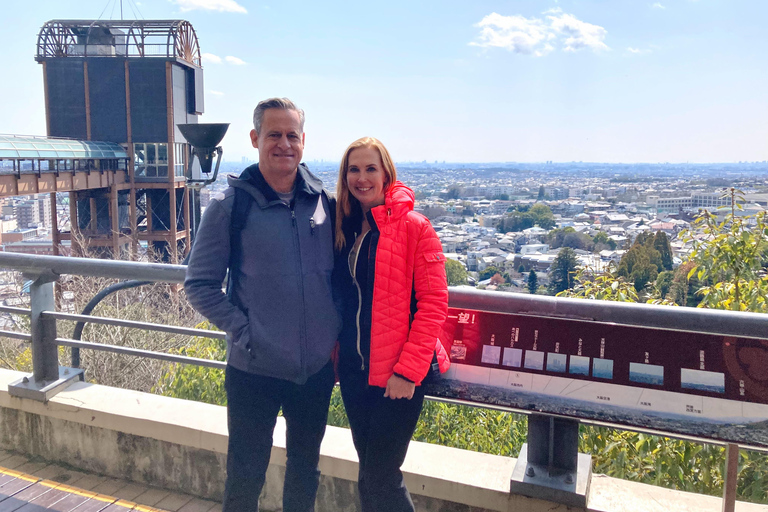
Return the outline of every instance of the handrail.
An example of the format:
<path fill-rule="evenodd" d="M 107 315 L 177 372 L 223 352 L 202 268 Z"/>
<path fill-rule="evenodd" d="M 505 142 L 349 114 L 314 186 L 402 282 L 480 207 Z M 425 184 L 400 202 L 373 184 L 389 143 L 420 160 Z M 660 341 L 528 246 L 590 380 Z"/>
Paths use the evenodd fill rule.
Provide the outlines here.
<path fill-rule="evenodd" d="M 144 322 L 86 315 L 72 314 L 50 311 L 44 311 L 41 316 L 62 320 L 80 321 L 88 323 L 96 323 L 115 326 L 150 330 L 174 334 L 178 334 L 192 336 L 201 336 L 206 338 L 221 339 L 226 339 L 226 333 L 218 331 L 154 324 L 150 322 Z"/>
<path fill-rule="evenodd" d="M 201 366 L 219 369 L 224 369 L 227 367 L 225 362 L 166 353 L 108 344 L 88 342 L 63 338 L 56 338 L 56 343 L 61 346 L 66 346 L 74 348 L 83 348 L 115 353 L 130 355 L 171 362 L 187 364 L 193 364 Z"/>
<path fill-rule="evenodd" d="M 728 311 L 698 308 L 689 308 L 583 299 L 563 298 L 517 293 L 491 292 L 450 287 L 449 307 L 550 318 L 560 318 L 578 321 L 606 323 L 619 325 L 762 339 L 768 335 L 768 316 L 758 313 Z M 124 279 L 137 279 L 156 282 L 183 283 L 186 269 L 186 265 L 177 265 L 55 256 L 45 256 L 0 252 L 0 268 L 10 268 L 33 275 L 50 272 L 56 276 L 71 274 L 93 277 Z"/>
<path fill-rule="evenodd" d="M 83 276 L 139 280 L 153 282 L 183 283 L 186 267 L 182 265 L 173 265 L 53 256 L 42 256 L 0 252 L 0 268 L 10 268 L 20 271 L 32 282 L 30 286 L 31 308 L 0 307 L 0 312 L 31 316 L 31 334 L 0 330 L 0 335 L 32 342 L 34 374 L 9 387 L 11 394 L 45 400 L 79 373 L 66 369 L 59 375 L 57 346 L 83 348 L 220 369 L 226 368 L 226 362 L 56 337 L 56 320 L 87 322 L 218 339 L 227 337 L 223 332 L 59 312 L 55 311 L 53 283 L 61 275 L 74 274 Z M 482 313 L 500 313 L 534 320 L 551 319 L 550 326 L 564 321 L 597 325 L 620 326 L 698 334 L 723 336 L 725 346 L 732 340 L 747 338 L 760 345 L 768 336 L 768 315 L 750 313 L 538 296 L 526 294 L 493 292 L 450 288 L 449 305 L 457 311 L 476 311 Z M 661 432 L 665 431 L 624 422 L 602 421 L 598 417 L 574 419 L 574 414 L 563 414 L 549 405 L 517 408 L 501 402 L 476 400 L 472 393 L 468 393 L 469 401 L 464 400 L 463 390 L 454 384 L 453 395 L 436 393 L 433 399 L 476 406 L 531 413 L 528 442 L 539 452 L 549 442 L 549 452 L 567 450 L 576 456 L 578 421 Z M 539 455 L 532 457 L 522 454 L 512 478 L 513 487 L 522 493 L 533 492 L 518 471 L 525 471 L 526 463 L 532 466 L 543 463 Z M 743 438 L 734 437 L 706 438 L 708 442 L 727 441 L 729 452 L 737 449 Z M 579 455 L 578 467 L 562 467 L 575 475 L 590 470 Z M 743 445 L 766 450 L 768 443 L 747 441 Z M 482 383 L 477 388 L 482 394 L 490 391 Z M 493 368 L 474 367 L 481 371 L 499 371 Z M 579 338 L 579 358 L 589 360 L 581 356 L 581 342 Z M 501 350 L 492 341 L 488 347 Z M 498 354 L 493 361 L 488 363 L 498 365 Z M 513 344 L 517 340 L 513 330 Z M 555 348 L 554 356 L 560 355 Z"/>
<path fill-rule="evenodd" d="M 122 261 L 87 258 L 33 255 L 20 253 L 0 252 L 0 268 L 11 268 L 29 274 L 36 275 L 50 272 L 55 276 L 71 274 L 92 277 L 99 277 L 121 279 L 137 279 L 156 282 L 183 283 L 186 269 L 184 265 Z"/>

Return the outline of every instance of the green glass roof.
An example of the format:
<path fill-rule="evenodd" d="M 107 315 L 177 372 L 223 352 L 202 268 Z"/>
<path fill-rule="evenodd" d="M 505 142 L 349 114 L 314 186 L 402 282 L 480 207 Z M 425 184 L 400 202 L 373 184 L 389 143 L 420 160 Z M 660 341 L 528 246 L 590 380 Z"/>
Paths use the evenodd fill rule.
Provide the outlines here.
<path fill-rule="evenodd" d="M 82 141 L 67 139 L 60 139 L 26 136 L 0 135 L 0 159 L 112 159 L 129 158 L 126 150 L 118 144 L 110 142 L 92 141 Z"/>

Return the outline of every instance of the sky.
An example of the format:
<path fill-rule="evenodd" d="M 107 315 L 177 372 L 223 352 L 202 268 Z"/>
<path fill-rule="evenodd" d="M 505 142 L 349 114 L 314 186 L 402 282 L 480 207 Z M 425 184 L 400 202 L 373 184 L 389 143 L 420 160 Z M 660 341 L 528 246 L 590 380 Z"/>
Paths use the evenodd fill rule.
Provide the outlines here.
<path fill-rule="evenodd" d="M 377 136 L 389 149 L 396 161 L 501 162 L 728 162 L 768 160 L 768 30 L 768 2 L 764 0 L 459 0 L 313 1 L 194 0 L 123 0 L 124 18 L 187 19 L 195 28 L 204 59 L 206 112 L 199 121 L 232 123 L 222 143 L 226 160 L 257 159 L 248 137 L 254 105 L 269 96 L 288 96 L 307 112 L 305 160 L 338 161 L 347 145 L 361 136 Z M 119 19 L 120 0 L 30 0 L 4 2 L 0 28 L 0 133 L 45 135 L 42 69 L 34 60 L 37 32 L 50 19 Z"/>

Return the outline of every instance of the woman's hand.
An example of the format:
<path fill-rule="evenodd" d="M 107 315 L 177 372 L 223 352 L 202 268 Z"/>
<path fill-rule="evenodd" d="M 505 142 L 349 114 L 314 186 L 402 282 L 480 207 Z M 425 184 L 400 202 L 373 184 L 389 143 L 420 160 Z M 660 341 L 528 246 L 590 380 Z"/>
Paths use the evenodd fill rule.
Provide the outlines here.
<path fill-rule="evenodd" d="M 411 382 L 396 375 L 392 375 L 387 382 L 386 388 L 384 396 L 393 399 L 405 398 L 410 400 L 413 397 L 415 389 L 415 383 Z"/>

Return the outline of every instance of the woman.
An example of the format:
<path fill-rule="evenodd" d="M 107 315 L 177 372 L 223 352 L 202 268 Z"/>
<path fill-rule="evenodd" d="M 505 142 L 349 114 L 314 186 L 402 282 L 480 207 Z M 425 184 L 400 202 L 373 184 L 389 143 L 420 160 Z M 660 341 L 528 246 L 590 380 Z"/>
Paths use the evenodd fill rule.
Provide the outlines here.
<path fill-rule="evenodd" d="M 444 260 L 440 241 L 427 218 L 413 211 L 414 192 L 396 179 L 396 169 L 386 148 L 376 138 L 362 138 L 349 145 L 342 159 L 337 186 L 336 227 L 334 282 L 343 321 L 339 342 L 339 375 L 342 395 L 359 459 L 359 490 L 363 512 L 383 511 L 390 512 L 413 511 L 414 507 L 400 471 L 423 404 L 424 394 L 422 383 L 434 365 L 444 372 L 451 363 L 437 336 L 446 318 L 448 297 Z"/>

